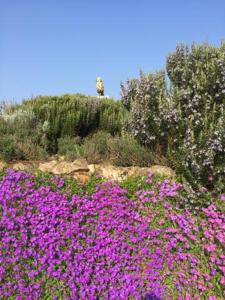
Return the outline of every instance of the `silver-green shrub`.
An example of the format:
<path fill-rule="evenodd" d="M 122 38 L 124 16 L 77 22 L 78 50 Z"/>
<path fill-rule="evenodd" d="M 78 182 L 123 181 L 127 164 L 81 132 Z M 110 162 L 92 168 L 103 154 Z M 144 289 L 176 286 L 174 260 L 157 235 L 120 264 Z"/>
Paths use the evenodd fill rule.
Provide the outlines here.
<path fill-rule="evenodd" d="M 173 159 L 179 167 L 186 175 L 195 179 L 195 181 L 203 183 L 210 188 L 218 183 L 222 185 L 222 180 L 225 175 L 225 42 L 218 48 L 205 44 L 197 46 L 193 45 L 190 49 L 183 45 L 179 45 L 174 53 L 168 56 L 167 61 L 167 72 L 171 83 L 170 98 L 176 111 L 177 125 L 176 137 L 179 139 L 179 143 L 175 143 L 171 138 L 170 143 L 170 149 L 173 149 Z"/>
<path fill-rule="evenodd" d="M 164 72 L 158 72 L 154 74 L 145 74 L 142 72 L 140 72 L 140 79 L 132 79 L 128 80 L 126 85 L 121 83 L 122 102 L 126 108 L 130 111 L 130 116 L 126 125 L 127 129 L 138 141 L 152 149 L 156 149 L 157 145 L 159 145 L 161 140 L 163 139 L 163 135 L 161 130 L 162 122 L 161 116 L 161 112 L 167 101 L 166 84 L 165 76 Z"/>
<path fill-rule="evenodd" d="M 205 44 L 197 46 L 194 45 L 190 48 L 183 45 L 178 45 L 175 51 L 167 57 L 166 69 L 170 83 L 168 89 L 166 86 L 165 74 L 162 72 L 147 75 L 141 74 L 139 79 L 131 79 L 127 81 L 126 85 L 122 83 L 121 87 L 122 101 L 124 105 L 130 112 L 130 118 L 126 128 L 135 137 L 142 143 L 159 152 L 167 157 L 173 167 L 187 178 L 194 184 L 203 184 L 209 188 L 217 186 L 224 189 L 225 183 L 225 65 L 225 42 L 218 48 Z"/>

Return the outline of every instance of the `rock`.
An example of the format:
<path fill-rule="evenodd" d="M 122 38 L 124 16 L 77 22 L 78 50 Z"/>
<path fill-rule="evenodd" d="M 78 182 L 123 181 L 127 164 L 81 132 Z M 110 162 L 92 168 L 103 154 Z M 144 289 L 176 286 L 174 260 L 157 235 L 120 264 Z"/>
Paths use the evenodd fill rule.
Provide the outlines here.
<path fill-rule="evenodd" d="M 64 175 L 68 174 L 73 175 L 73 173 L 78 172 L 89 172 L 89 168 L 86 160 L 84 159 L 78 159 L 72 162 L 60 161 L 61 162 L 53 161 L 49 162 L 40 164 L 38 169 L 44 172 L 50 172 L 56 175 Z"/>
<path fill-rule="evenodd" d="M 68 162 L 62 161 L 57 164 L 53 169 L 52 172 L 57 175 L 64 174 L 72 174 L 76 172 L 89 172 L 89 168 L 86 160 L 84 159 L 78 159 L 72 162 Z"/>
<path fill-rule="evenodd" d="M 147 175 L 148 169 L 149 168 L 133 167 L 118 167 L 110 165 L 95 165 L 95 173 L 107 179 L 118 180 L 126 179 L 127 177 L 135 175 Z"/>
<path fill-rule="evenodd" d="M 15 170 L 19 171 L 23 171 L 31 173 L 36 169 L 35 163 L 31 162 L 20 162 L 16 163 L 11 164 L 13 165 L 10 164 L 11 167 Z"/>
<path fill-rule="evenodd" d="M 126 179 L 127 177 L 134 176 L 147 176 L 148 172 L 150 171 L 156 174 L 156 173 L 164 177 L 174 178 L 175 176 L 175 172 L 170 168 L 166 166 L 156 165 L 155 165 L 151 167 L 139 167 L 135 166 L 131 167 L 119 167 L 113 166 L 109 164 L 100 164 L 96 165 L 89 165 L 90 173 L 93 174 L 97 174 L 107 179 L 118 180 Z"/>
<path fill-rule="evenodd" d="M 20 170 L 34 173 L 37 169 L 43 172 L 48 172 L 57 175 L 63 175 L 73 177 L 83 183 L 87 182 L 91 175 L 95 174 L 103 177 L 110 180 L 120 180 L 125 179 L 130 176 L 146 176 L 149 171 L 164 177 L 175 178 L 175 172 L 170 168 L 166 166 L 158 165 L 154 165 L 148 168 L 146 167 L 139 167 L 135 166 L 131 167 L 120 167 L 114 166 L 106 162 L 101 164 L 92 164 L 88 165 L 86 159 L 78 159 L 72 162 L 64 161 L 64 157 L 60 157 L 59 160 L 54 160 L 43 162 L 28 161 L 12 163 L 6 163 L 0 160 L 0 170 L 1 170 L 7 167 L 10 167 L 16 170 Z"/>
<path fill-rule="evenodd" d="M 50 161 L 58 161 L 58 157 L 60 157 L 56 154 L 54 155 L 53 155 L 47 158 L 48 163 Z"/>
<path fill-rule="evenodd" d="M 65 156 L 63 155 L 64 156 L 59 156 L 58 159 L 58 161 L 65 161 Z"/>
<path fill-rule="evenodd" d="M 12 168 L 15 170 L 20 171 L 18 170 L 22 171 L 26 171 L 27 169 L 27 168 L 23 163 L 19 162 L 20 163 L 16 163 L 12 165 Z"/>
<path fill-rule="evenodd" d="M 0 162 L 0 171 L 6 168 L 7 166 L 7 164 L 5 162 L 1 161 Z"/>
<path fill-rule="evenodd" d="M 98 175 L 99 175 L 107 179 L 115 180 L 118 179 L 123 179 L 121 178 L 124 172 L 125 171 L 120 169 L 120 168 L 112 166 L 113 165 L 104 165 L 98 164 L 100 165 L 95 165 L 95 174 Z"/>
<path fill-rule="evenodd" d="M 175 173 L 170 167 L 158 165 L 154 165 L 149 168 L 149 172 L 150 171 L 154 174 L 159 174 L 159 175 L 164 177 L 175 178 Z"/>
<path fill-rule="evenodd" d="M 88 166 L 89 170 L 89 174 L 92 175 L 96 172 L 95 165 L 96 164 L 89 164 Z"/>
<path fill-rule="evenodd" d="M 52 172 L 53 168 L 57 165 L 57 161 L 55 160 L 53 160 L 49 162 L 40 163 L 38 169 L 43 172 Z"/>
<path fill-rule="evenodd" d="M 149 168 L 147 167 L 139 167 L 133 166 L 135 167 L 130 167 L 126 168 L 128 169 L 128 172 L 127 177 L 132 176 L 147 176 L 147 174 L 149 170 Z"/>

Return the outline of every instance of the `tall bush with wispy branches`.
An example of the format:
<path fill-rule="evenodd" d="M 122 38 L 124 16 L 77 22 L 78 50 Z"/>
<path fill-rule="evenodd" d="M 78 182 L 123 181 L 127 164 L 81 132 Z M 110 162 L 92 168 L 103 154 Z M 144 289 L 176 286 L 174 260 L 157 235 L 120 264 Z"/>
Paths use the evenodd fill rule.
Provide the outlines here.
<path fill-rule="evenodd" d="M 154 74 L 144 74 L 141 70 L 139 79 L 129 79 L 126 84 L 121 83 L 121 90 L 122 102 L 126 108 L 130 111 L 130 115 L 127 126 L 127 130 L 135 137 L 136 137 L 139 142 L 148 146 L 155 151 L 158 146 L 163 143 L 164 138 L 162 132 L 162 120 L 160 116 L 162 111 L 163 107 L 167 105 L 167 96 L 165 76 L 165 72 L 158 72 Z"/>
<path fill-rule="evenodd" d="M 172 159 L 177 167 L 183 170 L 187 177 L 193 177 L 198 181 L 203 183 L 209 187 L 214 186 L 217 184 L 224 185 L 225 167 L 225 42 L 218 48 L 205 44 L 197 46 L 193 45 L 190 49 L 183 45 L 177 46 L 176 51 L 167 57 L 167 70 L 171 85 L 170 97 L 174 107 L 178 121 L 177 139 L 179 139 L 179 144 L 171 136 L 170 141 L 170 149 L 173 149 Z"/>
<path fill-rule="evenodd" d="M 203 184 L 210 188 L 216 186 L 224 188 L 225 183 L 225 66 L 225 42 L 218 48 L 205 44 L 197 46 L 194 45 L 190 48 L 184 45 L 178 45 L 175 52 L 171 53 L 167 58 L 166 70 L 171 84 L 167 91 L 164 72 L 146 75 L 142 74 L 139 79 L 132 79 L 128 80 L 126 85 L 122 83 L 121 87 L 122 101 L 124 105 L 130 112 L 131 116 L 127 128 L 139 141 L 147 145 L 156 149 L 161 147 L 161 153 L 165 154 L 173 167 L 180 173 L 184 175 L 195 184 Z"/>

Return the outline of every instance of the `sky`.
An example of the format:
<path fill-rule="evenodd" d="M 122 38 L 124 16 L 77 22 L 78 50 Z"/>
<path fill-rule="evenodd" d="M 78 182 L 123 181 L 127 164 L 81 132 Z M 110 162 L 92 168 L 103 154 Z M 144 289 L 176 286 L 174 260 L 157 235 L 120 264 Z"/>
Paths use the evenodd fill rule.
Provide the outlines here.
<path fill-rule="evenodd" d="M 96 95 L 95 81 L 97 76 L 101 76 L 104 80 L 105 94 L 120 99 L 120 82 L 133 77 L 138 77 L 141 68 L 145 73 L 165 69 L 167 55 L 173 51 L 178 43 L 183 43 L 187 44 L 207 42 L 216 46 L 225 40 L 225 0 L 103 0 L 0 0 L 0 101 L 19 102 L 24 99 L 40 95 L 59 95 L 69 93 L 82 93 L 88 95 Z"/>

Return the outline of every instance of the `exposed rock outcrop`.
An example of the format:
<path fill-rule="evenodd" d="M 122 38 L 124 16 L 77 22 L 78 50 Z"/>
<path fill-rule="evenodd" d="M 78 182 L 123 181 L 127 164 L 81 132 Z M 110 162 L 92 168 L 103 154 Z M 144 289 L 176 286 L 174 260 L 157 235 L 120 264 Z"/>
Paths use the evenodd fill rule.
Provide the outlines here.
<path fill-rule="evenodd" d="M 78 159 L 72 162 L 60 161 L 59 162 L 55 160 L 49 162 L 43 163 L 40 164 L 38 169 L 44 172 L 50 172 L 56 175 L 73 175 L 74 173 L 81 172 L 89 172 L 89 168 L 86 160 L 84 159 Z"/>
<path fill-rule="evenodd" d="M 126 178 L 130 176 L 137 176 L 141 175 L 146 176 L 149 171 L 155 174 L 159 174 L 161 176 L 171 178 L 175 178 L 175 172 L 170 168 L 166 166 L 158 165 L 154 165 L 150 167 L 140 167 L 136 166 L 132 167 L 120 167 L 114 166 L 108 163 L 96 164 L 92 164 L 88 165 L 86 159 L 78 159 L 72 162 L 64 161 L 62 157 L 59 159 L 54 159 L 50 161 L 36 162 L 35 161 L 17 162 L 7 164 L 3 162 L 0 162 L 0 171 L 7 166 L 16 170 L 20 170 L 29 172 L 34 173 L 37 171 L 48 172 L 57 175 L 61 175 L 75 178 L 81 182 L 85 182 L 89 179 L 91 175 L 95 174 L 103 177 L 107 179 L 116 180 L 121 180 Z"/>
<path fill-rule="evenodd" d="M 150 171 L 154 174 L 158 174 L 165 177 L 170 177 L 175 178 L 175 173 L 171 168 L 167 166 L 158 165 L 154 165 L 150 167 L 149 170 Z"/>
<path fill-rule="evenodd" d="M 7 167 L 7 164 L 4 162 L 0 161 L 0 171 Z"/>

